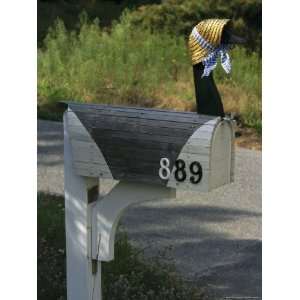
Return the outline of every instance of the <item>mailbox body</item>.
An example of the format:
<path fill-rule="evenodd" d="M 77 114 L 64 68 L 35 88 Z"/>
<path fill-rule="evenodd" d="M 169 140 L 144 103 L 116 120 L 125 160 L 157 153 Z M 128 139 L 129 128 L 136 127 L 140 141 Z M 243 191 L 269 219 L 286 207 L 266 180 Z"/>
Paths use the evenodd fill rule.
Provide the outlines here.
<path fill-rule="evenodd" d="M 206 192 L 233 181 L 234 171 L 234 127 L 232 121 L 210 116 L 189 112 L 181 112 L 157 109 L 103 105 L 93 105 L 74 103 L 68 103 L 67 118 L 66 118 L 71 140 L 73 168 L 78 175 L 108 179 L 156 184 L 178 189 L 191 190 Z M 170 175 L 167 179 L 162 179 L 159 175 L 159 171 L 162 167 L 161 158 L 168 158 Z M 191 166 L 195 161 L 201 165 L 201 180 L 195 184 L 192 179 L 200 175 L 195 175 L 194 170 Z M 181 159 L 181 165 L 175 162 Z"/>

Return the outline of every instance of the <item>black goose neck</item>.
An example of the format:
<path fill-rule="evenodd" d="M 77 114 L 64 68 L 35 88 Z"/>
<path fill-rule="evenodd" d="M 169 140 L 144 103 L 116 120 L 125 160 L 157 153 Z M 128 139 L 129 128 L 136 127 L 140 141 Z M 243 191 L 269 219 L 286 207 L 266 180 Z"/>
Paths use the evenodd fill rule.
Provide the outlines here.
<path fill-rule="evenodd" d="M 209 76 L 203 77 L 204 66 L 201 62 L 193 66 L 193 73 L 194 77 L 195 91 L 197 107 L 197 113 L 202 114 L 224 117 L 225 116 L 222 101 L 213 77 L 212 71 Z"/>

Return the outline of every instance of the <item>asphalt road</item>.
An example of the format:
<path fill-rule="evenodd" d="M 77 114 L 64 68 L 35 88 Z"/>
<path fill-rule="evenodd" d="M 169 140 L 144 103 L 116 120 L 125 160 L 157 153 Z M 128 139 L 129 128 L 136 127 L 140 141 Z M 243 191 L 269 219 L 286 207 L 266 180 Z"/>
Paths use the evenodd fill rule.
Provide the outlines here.
<path fill-rule="evenodd" d="M 122 218 L 121 222 L 132 242 L 146 249 L 146 253 L 152 255 L 170 247 L 167 253 L 168 258 L 172 259 L 179 272 L 183 274 L 186 279 L 190 280 L 207 289 L 211 299 L 215 296 L 219 299 L 226 297 L 261 297 L 261 152 L 237 148 L 236 156 L 235 182 L 206 194 L 197 194 L 190 192 L 182 192 L 173 200 L 164 200 L 144 203 L 128 209 Z M 38 190 L 59 194 L 63 194 L 63 135 L 62 124 L 57 122 L 38 121 Z"/>

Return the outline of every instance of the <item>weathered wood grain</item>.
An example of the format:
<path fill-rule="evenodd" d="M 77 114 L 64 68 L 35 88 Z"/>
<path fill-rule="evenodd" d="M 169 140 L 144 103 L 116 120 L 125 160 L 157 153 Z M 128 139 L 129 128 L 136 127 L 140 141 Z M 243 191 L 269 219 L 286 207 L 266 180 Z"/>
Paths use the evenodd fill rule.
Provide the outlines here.
<path fill-rule="evenodd" d="M 190 189 L 200 191 L 207 191 L 233 179 L 232 165 L 234 160 L 232 145 L 233 135 L 230 128 L 225 132 L 218 130 L 218 134 L 215 138 L 216 129 L 224 123 L 219 117 L 207 116 L 189 112 L 179 112 L 167 110 L 90 104 L 69 103 L 68 122 L 73 154 L 73 163 L 76 174 L 89 177 L 110 178 L 116 180 L 152 183 L 180 189 Z M 187 179 L 183 182 L 178 182 L 174 176 L 176 169 L 174 164 L 177 159 L 183 159 L 186 165 Z M 195 161 L 200 162 L 202 170 L 202 180 L 196 184 L 191 183 L 190 179 L 192 175 L 188 166 Z M 160 162 L 161 158 L 168 158 L 171 175 L 167 180 L 159 177 Z M 229 163 L 224 164 L 224 158 Z M 212 155 L 214 162 L 211 161 Z"/>
<path fill-rule="evenodd" d="M 172 114 L 176 113 L 178 115 L 191 115 L 191 112 L 181 111 L 172 110 L 168 109 L 163 109 L 143 107 L 125 106 L 118 105 L 100 104 L 89 104 L 77 102 L 68 101 L 64 101 L 60 103 L 64 103 L 65 105 L 73 110 L 80 109 L 84 106 L 84 110 L 90 109 L 94 111 L 97 110 L 103 110 L 110 111 L 108 110 L 117 111 L 131 111 L 145 113 L 153 113 L 151 112 L 157 113 Z M 201 115 L 194 113 L 196 115 L 200 118 L 206 118 L 210 119 L 214 118 L 214 117 L 207 115 L 201 114 Z"/>
<path fill-rule="evenodd" d="M 72 157 L 73 165 L 77 174 L 92 177 L 99 177 L 94 174 L 104 174 L 105 178 L 113 179 L 112 175 L 105 159 L 102 153 L 100 148 L 97 146 L 85 127 L 82 124 L 76 115 L 70 109 L 64 114 L 67 114 L 67 118 L 65 118 L 65 122 L 68 129 L 68 135 L 69 135 L 72 152 Z M 85 169 L 84 174 L 78 166 L 78 162 L 82 162 L 80 161 L 88 163 L 88 167 Z M 92 167 L 94 169 L 98 166 L 97 172 L 93 172 L 91 171 L 87 174 L 86 170 Z"/>

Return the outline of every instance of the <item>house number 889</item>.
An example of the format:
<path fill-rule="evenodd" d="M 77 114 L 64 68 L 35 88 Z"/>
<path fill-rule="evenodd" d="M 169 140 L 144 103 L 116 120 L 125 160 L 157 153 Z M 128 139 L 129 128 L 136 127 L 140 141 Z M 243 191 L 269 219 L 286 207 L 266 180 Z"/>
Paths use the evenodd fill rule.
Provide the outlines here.
<path fill-rule="evenodd" d="M 189 166 L 190 173 L 192 174 L 189 179 L 192 184 L 196 184 L 200 182 L 202 178 L 203 173 L 201 164 L 197 161 L 193 161 Z M 187 177 L 186 166 L 185 160 L 179 159 L 175 161 L 175 167 L 174 176 L 176 180 L 176 181 L 181 182 L 185 181 Z M 170 164 L 170 162 L 168 158 L 161 158 L 160 162 L 160 166 L 159 173 L 160 178 L 164 180 L 169 179 L 171 172 L 169 168 Z"/>

